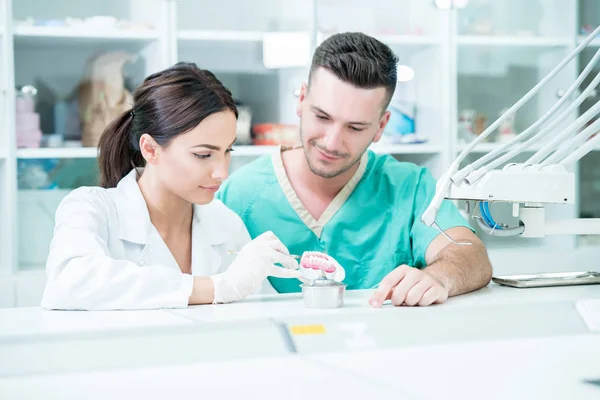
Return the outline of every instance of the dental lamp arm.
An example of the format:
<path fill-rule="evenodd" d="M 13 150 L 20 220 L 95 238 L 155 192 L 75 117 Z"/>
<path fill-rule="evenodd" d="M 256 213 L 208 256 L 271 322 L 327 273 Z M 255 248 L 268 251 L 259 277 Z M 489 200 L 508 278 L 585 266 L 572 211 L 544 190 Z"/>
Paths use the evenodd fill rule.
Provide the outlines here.
<path fill-rule="evenodd" d="M 561 114 L 543 129 L 526 142 L 520 144 L 506 154 L 485 166 L 479 171 L 476 176 L 481 177 L 482 173 L 492 170 L 509 161 L 526 149 L 532 144 L 539 141 L 555 129 L 559 123 L 564 121 L 567 117 L 571 115 L 595 89 L 600 82 L 600 73 L 598 73 L 592 82 L 576 100 Z M 565 95 L 544 116 L 525 131 L 515 138 L 523 137 L 524 139 L 532 134 L 532 128 L 538 129 L 541 121 L 545 122 L 550 113 L 554 113 L 564 102 L 570 95 L 580 84 L 588 74 L 584 71 L 569 89 Z M 596 54 L 594 63 L 600 59 L 600 49 Z M 475 177 L 470 176 L 466 179 L 473 183 Z M 590 61 L 588 73 L 594 65 Z M 569 133 L 567 128 L 565 135 L 575 132 L 575 129 Z"/>
<path fill-rule="evenodd" d="M 507 117 L 517 111 L 570 62 L 600 33 L 600 25 L 578 46 L 549 73 L 518 101 L 512 106 L 463 151 L 457 159 L 458 163 L 462 162 L 471 151 L 482 141 L 494 132 Z M 489 153 L 474 163 L 460 170 L 451 177 L 453 182 L 458 182 L 463 180 L 473 171 L 496 157 L 507 149 L 526 138 L 519 135 L 508 143 Z M 534 132 L 534 130 L 549 119 L 553 112 L 557 110 L 567 100 L 569 96 L 578 86 L 573 84 L 562 98 L 543 116 L 530 127 L 530 132 L 523 132 L 529 134 Z M 586 68 L 578 78 L 577 81 L 583 80 L 592 69 Z"/>
<path fill-rule="evenodd" d="M 429 206 L 421 216 L 421 221 L 428 227 L 434 226 L 440 208 L 444 200 L 445 196 L 448 191 L 450 187 L 451 183 L 449 176 L 458 170 L 458 162 L 453 162 L 448 171 L 439 179 L 436 185 L 436 191 L 434 196 Z"/>
<path fill-rule="evenodd" d="M 486 193 L 476 187 L 462 190 L 463 197 L 450 195 L 452 190 L 479 183 L 481 178 L 490 175 L 484 186 L 493 188 L 495 180 L 502 181 L 506 187 L 505 176 L 496 173 L 505 171 L 485 170 L 485 164 L 528 137 L 520 136 L 510 142 L 491 152 L 473 164 L 459 170 L 459 165 L 477 145 L 492 133 L 510 115 L 518 110 L 528 101 L 551 79 L 582 51 L 600 32 L 600 25 L 557 66 L 504 114 L 499 118 L 468 146 L 460 154 L 438 183 L 433 199 L 421 217 L 421 222 L 427 226 L 437 226 L 435 222 L 440 208 L 445 198 L 485 201 L 490 200 L 499 201 L 490 192 Z M 552 175 L 547 175 L 555 172 L 559 173 L 563 184 L 558 191 L 555 187 L 549 191 L 551 200 L 546 201 L 542 199 L 541 202 L 553 202 L 564 203 L 556 200 L 565 192 L 564 202 L 573 202 L 574 187 L 568 178 L 566 171 L 547 170 L 545 177 L 551 181 Z M 600 50 L 589 64 L 567 92 L 550 110 L 554 112 L 559 109 L 573 92 L 588 74 L 600 56 Z M 521 180 L 517 182 L 512 182 L 513 186 L 524 187 L 529 184 L 536 185 L 536 176 L 535 172 L 528 171 L 521 174 L 513 168 L 510 172 L 510 178 Z M 594 138 L 587 143 L 560 164 L 564 165 L 580 158 L 593 149 L 593 145 L 598 138 Z M 542 118 L 531 126 L 526 133 L 531 136 L 537 128 L 550 119 L 552 112 L 547 112 Z M 522 197 L 517 192 L 516 197 L 502 199 L 507 202 L 522 203 L 532 202 L 526 196 Z M 519 151 L 511 153 L 511 158 L 524 148 L 520 147 Z M 539 198 L 540 193 L 533 193 L 533 198 Z M 563 113 L 557 120 L 561 120 L 567 113 Z M 548 133 L 550 129 L 542 131 L 544 135 Z M 586 113 L 586 118 L 594 114 Z M 527 166 L 518 166 L 524 170 Z M 484 167 L 477 170 L 474 169 L 480 166 Z M 576 102 L 582 99 L 583 93 Z M 453 191 L 461 193 L 461 189 Z M 585 90 L 586 98 L 589 91 Z M 544 148 L 545 153 L 550 149 Z M 505 157 L 502 161 L 509 161 Z M 558 123 L 556 119 L 552 124 Z"/>
<path fill-rule="evenodd" d="M 583 148 L 587 149 L 587 147 L 581 145 L 587 142 L 585 141 L 591 138 L 593 134 L 597 133 L 600 128 L 600 119 L 596 120 L 596 121 L 566 142 L 549 157 L 540 164 L 545 165 L 550 165 L 561 162 L 565 157 L 570 157 L 575 150 L 580 150 Z M 582 155 L 583 156 L 593 149 L 593 146 Z M 573 161 L 577 161 L 580 157 Z M 570 164 L 562 164 L 566 166 Z"/>
<path fill-rule="evenodd" d="M 581 146 L 576 150 L 562 160 L 560 161 L 560 165 L 566 166 L 574 164 L 576 162 L 591 151 L 597 146 L 600 146 L 600 135 L 599 135 L 587 140 L 587 142 Z"/>
<path fill-rule="evenodd" d="M 582 115 L 562 132 L 549 142 L 545 144 L 542 148 L 526 161 L 526 164 L 535 164 L 539 163 L 551 154 L 563 142 L 571 135 L 582 127 L 586 122 L 590 120 L 600 112 L 600 102 L 598 102 Z"/>

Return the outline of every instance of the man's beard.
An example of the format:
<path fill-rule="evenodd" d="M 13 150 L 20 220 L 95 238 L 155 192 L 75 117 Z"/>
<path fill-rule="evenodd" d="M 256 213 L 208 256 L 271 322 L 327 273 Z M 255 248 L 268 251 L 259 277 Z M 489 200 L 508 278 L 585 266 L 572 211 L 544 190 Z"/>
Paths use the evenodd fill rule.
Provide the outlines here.
<path fill-rule="evenodd" d="M 302 125 L 301 122 L 299 127 L 300 131 L 300 137 L 304 152 L 307 163 L 311 172 L 318 176 L 323 178 L 328 179 L 334 178 L 342 174 L 350 169 L 359 162 L 362 156 L 362 153 L 357 157 L 341 167 L 340 169 L 333 171 L 324 171 L 320 169 L 315 165 L 314 166 L 309 157 L 307 149 L 304 144 L 305 143 L 303 138 L 302 131 Z M 315 147 L 318 147 L 314 141 L 310 141 L 309 144 Z M 339 156 L 344 157 L 345 155 L 337 153 L 335 154 Z"/>

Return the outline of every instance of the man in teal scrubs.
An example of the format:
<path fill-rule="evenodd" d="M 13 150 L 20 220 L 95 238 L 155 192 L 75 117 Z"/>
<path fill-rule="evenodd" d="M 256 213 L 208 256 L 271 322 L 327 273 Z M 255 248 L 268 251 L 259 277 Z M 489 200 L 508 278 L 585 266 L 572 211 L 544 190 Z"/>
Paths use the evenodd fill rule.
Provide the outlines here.
<path fill-rule="evenodd" d="M 268 230 L 273 231 L 289 249 L 292 254 L 301 254 L 305 251 L 323 251 L 336 259 L 345 269 L 347 289 L 367 289 L 379 285 L 369 303 L 376 308 L 389 299 L 396 305 L 427 305 L 444 302 L 448 297 L 478 289 L 488 284 L 491 278 L 491 267 L 485 248 L 451 202 L 446 201 L 439 211 L 437 224 L 455 240 L 472 242 L 471 246 L 454 245 L 437 231 L 422 224 L 419 218 L 434 195 L 436 182 L 427 169 L 413 164 L 399 162 L 389 155 L 378 155 L 366 149 L 371 143 L 379 141 L 390 116 L 387 108 L 396 85 L 397 58 L 389 47 L 369 36 L 358 33 L 335 34 L 322 43 L 315 51 L 307 84 L 302 85 L 297 110 L 300 121 L 301 144 L 296 148 L 283 148 L 272 156 L 261 158 L 235 172 L 223 185 L 218 197 L 241 217 L 253 238 Z M 300 290 L 299 281 L 268 278 L 277 292 L 295 292 Z"/>

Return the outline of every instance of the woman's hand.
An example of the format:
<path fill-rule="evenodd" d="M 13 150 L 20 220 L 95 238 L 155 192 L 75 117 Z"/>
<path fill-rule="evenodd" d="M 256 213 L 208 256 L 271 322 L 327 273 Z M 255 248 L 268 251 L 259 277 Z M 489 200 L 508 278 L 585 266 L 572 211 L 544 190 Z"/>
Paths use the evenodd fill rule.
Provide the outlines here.
<path fill-rule="evenodd" d="M 257 289 L 268 276 L 283 278 L 301 278 L 298 264 L 290 255 L 288 250 L 273 232 L 268 231 L 262 234 L 243 247 L 228 269 L 224 272 L 211 277 L 214 285 L 214 303 L 226 303 L 243 299 L 257 290 Z M 284 268 L 273 265 L 276 263 L 282 264 Z"/>

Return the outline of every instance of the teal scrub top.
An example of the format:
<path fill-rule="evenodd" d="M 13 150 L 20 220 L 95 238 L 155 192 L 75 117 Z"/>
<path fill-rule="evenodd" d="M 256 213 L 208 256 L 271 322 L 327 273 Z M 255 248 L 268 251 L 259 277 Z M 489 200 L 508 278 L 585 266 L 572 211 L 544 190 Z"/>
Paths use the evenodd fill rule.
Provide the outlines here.
<path fill-rule="evenodd" d="M 422 224 L 420 217 L 434 197 L 436 182 L 426 168 L 410 163 L 400 162 L 388 155 L 379 155 L 369 151 L 362 156 L 358 171 L 317 221 L 306 210 L 297 197 L 286 175 L 280 153 L 260 158 L 234 172 L 222 186 L 217 197 L 242 218 L 252 238 L 271 229 L 288 248 L 291 254 L 301 254 L 305 251 L 323 251 L 336 259 L 345 268 L 347 289 L 369 289 L 376 285 L 391 271 L 403 264 L 418 268 L 426 267 L 425 254 L 429 245 L 439 232 Z M 436 220 L 443 230 L 459 226 L 470 227 L 453 203 L 445 200 L 440 209 Z M 280 293 L 297 292 L 301 291 L 299 280 L 268 277 L 272 285 Z"/>

